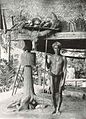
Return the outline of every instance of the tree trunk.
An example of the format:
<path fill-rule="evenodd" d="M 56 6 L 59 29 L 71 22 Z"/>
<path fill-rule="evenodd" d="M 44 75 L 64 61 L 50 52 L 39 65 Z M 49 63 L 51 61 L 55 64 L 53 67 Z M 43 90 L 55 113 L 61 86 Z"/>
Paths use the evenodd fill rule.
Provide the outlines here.
<path fill-rule="evenodd" d="M 24 96 L 28 96 L 26 95 L 30 96 L 34 95 L 34 89 L 33 85 L 32 72 L 32 67 L 25 67 L 24 70 Z"/>
<path fill-rule="evenodd" d="M 34 64 L 34 54 L 26 51 L 21 55 L 21 64 L 24 68 L 24 97 L 21 101 L 21 106 L 19 108 L 20 111 L 22 108 L 28 109 L 29 108 L 35 108 L 36 104 L 37 104 L 34 98 L 34 94 L 35 96 L 34 91 L 33 81 L 32 72 L 32 68 Z"/>

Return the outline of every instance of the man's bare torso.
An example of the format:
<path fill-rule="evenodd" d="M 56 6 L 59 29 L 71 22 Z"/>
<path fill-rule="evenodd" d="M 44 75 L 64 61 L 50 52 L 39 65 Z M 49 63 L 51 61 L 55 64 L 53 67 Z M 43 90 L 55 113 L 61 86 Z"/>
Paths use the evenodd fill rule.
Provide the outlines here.
<path fill-rule="evenodd" d="M 62 56 L 60 55 L 53 55 L 50 59 L 51 65 L 51 69 L 50 67 L 51 73 L 52 73 L 56 75 L 61 75 L 61 74 L 63 71 L 63 67 L 64 61 Z"/>

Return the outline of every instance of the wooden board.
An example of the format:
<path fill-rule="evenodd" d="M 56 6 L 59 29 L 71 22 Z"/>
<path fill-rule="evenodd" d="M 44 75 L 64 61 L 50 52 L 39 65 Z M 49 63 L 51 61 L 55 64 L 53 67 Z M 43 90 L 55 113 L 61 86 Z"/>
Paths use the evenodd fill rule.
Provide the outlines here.
<path fill-rule="evenodd" d="M 83 50 L 79 49 L 78 50 L 76 49 L 62 49 L 61 52 L 62 55 L 67 57 L 74 58 L 86 58 L 86 50 L 81 49 Z"/>
<path fill-rule="evenodd" d="M 55 40 L 60 39 L 66 39 L 70 40 L 75 39 L 86 39 L 86 32 L 58 32 L 60 33 L 56 33 L 55 36 L 53 36 L 49 38 L 46 39 L 50 40 L 54 40 L 53 39 Z"/>

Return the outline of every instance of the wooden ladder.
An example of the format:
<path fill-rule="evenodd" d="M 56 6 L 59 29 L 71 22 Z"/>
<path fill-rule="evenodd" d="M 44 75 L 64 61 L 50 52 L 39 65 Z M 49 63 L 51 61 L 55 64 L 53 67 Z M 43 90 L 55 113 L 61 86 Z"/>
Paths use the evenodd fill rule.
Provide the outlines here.
<path fill-rule="evenodd" d="M 14 84 L 13 84 L 12 97 L 15 93 L 16 95 L 17 89 L 21 80 L 21 78 L 23 78 L 24 67 L 20 67 L 22 66 L 20 64 L 17 72 L 15 76 Z"/>

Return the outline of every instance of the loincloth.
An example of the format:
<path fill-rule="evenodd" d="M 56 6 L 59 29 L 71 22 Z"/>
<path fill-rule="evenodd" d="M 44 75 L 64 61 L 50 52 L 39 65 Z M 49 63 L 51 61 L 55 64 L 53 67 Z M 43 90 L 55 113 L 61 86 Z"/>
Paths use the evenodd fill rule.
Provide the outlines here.
<path fill-rule="evenodd" d="M 59 74 L 61 75 L 56 75 L 52 73 L 51 77 L 52 75 L 52 93 L 60 93 L 61 89 L 61 82 L 63 78 L 63 73 Z"/>

